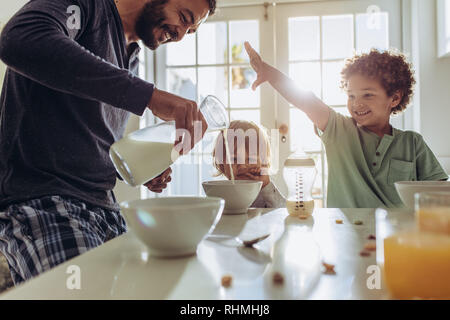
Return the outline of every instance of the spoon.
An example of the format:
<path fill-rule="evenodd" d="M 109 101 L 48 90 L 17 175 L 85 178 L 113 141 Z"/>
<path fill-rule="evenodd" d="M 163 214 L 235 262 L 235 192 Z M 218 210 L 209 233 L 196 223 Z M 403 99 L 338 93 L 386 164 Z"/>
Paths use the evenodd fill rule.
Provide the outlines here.
<path fill-rule="evenodd" d="M 232 237 L 220 235 L 212 235 L 207 238 L 208 240 L 217 241 L 221 241 L 219 240 L 213 240 L 216 239 L 230 240 L 232 239 L 239 243 L 239 244 L 244 246 L 247 247 L 251 247 L 255 244 L 264 240 L 270 236 L 270 234 L 268 234 L 252 239 L 248 240 L 244 240 L 238 237 Z"/>

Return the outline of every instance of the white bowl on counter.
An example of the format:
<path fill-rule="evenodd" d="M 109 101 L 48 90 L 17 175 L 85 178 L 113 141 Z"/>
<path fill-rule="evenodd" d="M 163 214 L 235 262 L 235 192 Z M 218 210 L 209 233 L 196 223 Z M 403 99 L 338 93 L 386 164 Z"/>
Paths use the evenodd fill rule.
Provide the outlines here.
<path fill-rule="evenodd" d="M 161 257 L 175 257 L 195 254 L 198 246 L 202 239 L 212 232 L 220 219 L 225 203 L 223 199 L 215 197 L 164 197 L 124 202 L 120 204 L 122 212 L 131 230 L 148 248 L 150 256 Z"/>
<path fill-rule="evenodd" d="M 217 181 L 208 181 L 201 183 L 206 194 L 207 195 L 213 197 L 219 197 L 225 200 L 224 214 L 240 214 L 247 213 L 248 209 L 258 196 L 262 186 L 262 182 L 253 180 L 235 180 L 234 182 L 229 180 L 219 180 Z"/>
<path fill-rule="evenodd" d="M 394 183 L 397 191 L 401 199 L 407 208 L 414 208 L 414 197 L 415 193 L 424 192 L 450 192 L 450 181 L 399 181 Z"/>

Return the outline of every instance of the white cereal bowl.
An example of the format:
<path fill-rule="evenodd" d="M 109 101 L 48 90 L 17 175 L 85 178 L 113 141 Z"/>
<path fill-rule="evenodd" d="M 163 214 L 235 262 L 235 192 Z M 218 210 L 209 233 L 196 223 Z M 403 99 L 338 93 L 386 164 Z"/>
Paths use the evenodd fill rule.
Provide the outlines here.
<path fill-rule="evenodd" d="M 220 180 L 216 181 L 207 181 L 202 183 L 203 188 L 207 196 L 224 198 L 225 202 L 224 214 L 241 214 L 246 213 L 251 204 L 255 201 L 262 187 L 262 181 L 246 180 L 236 180 L 233 182 L 229 180 Z"/>
<path fill-rule="evenodd" d="M 414 194 L 421 192 L 450 192 L 450 181 L 399 181 L 394 183 L 397 191 L 399 195 L 405 206 L 410 208 L 414 208 Z"/>
<path fill-rule="evenodd" d="M 120 204 L 122 212 L 131 230 L 148 247 L 150 256 L 161 257 L 174 257 L 192 255 L 196 253 L 197 247 L 204 237 L 213 231 L 218 221 L 220 220 L 225 203 L 223 199 L 214 197 L 164 197 L 124 202 Z"/>

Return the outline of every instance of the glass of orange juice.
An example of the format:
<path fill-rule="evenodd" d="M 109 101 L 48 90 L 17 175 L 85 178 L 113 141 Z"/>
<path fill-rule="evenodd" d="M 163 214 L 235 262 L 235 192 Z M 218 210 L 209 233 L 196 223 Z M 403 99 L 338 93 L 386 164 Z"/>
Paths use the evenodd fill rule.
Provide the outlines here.
<path fill-rule="evenodd" d="M 413 212 L 400 212 L 393 210 L 387 211 L 379 209 L 377 213 L 377 261 L 383 271 L 383 283 L 389 291 L 391 298 L 398 299 L 450 299 L 450 236 L 442 232 L 432 232 L 428 229 L 425 231 L 421 229 Z"/>
<path fill-rule="evenodd" d="M 424 231 L 437 232 L 446 234 L 450 236 L 450 192 L 428 192 L 424 193 L 415 193 L 415 206 L 416 222 L 419 230 Z"/>

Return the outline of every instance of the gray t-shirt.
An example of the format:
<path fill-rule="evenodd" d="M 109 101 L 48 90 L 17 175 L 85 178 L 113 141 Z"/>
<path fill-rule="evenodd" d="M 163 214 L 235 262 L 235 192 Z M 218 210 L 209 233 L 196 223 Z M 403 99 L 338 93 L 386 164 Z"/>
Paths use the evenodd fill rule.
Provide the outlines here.
<path fill-rule="evenodd" d="M 116 181 L 116 171 L 109 157 L 110 145 L 122 137 L 130 112 L 141 116 L 153 95 L 153 85 L 136 77 L 139 47 L 136 43 L 127 46 L 121 19 L 113 0 L 31 0 L 5 26 L 0 38 L 0 57 L 8 67 L 5 77 L 0 103 L 0 208 L 12 203 L 48 195 L 60 195 L 71 196 L 101 207 L 117 209 L 117 205 L 110 195 Z M 77 17 L 80 25 L 77 29 Z"/>

